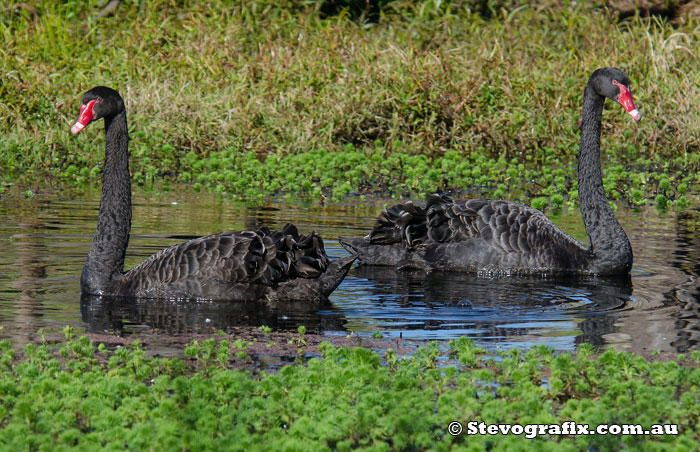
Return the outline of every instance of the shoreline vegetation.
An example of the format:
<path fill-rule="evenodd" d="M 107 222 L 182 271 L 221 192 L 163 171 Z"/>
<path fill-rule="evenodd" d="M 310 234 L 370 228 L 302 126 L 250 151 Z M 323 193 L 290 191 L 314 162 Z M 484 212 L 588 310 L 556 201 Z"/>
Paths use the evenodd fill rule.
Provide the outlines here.
<path fill-rule="evenodd" d="M 95 1 L 29 1 L 30 8 L 1 6 L 0 111 L 0 183 L 37 184 L 51 178 L 79 186 L 99 181 L 103 161 L 101 135 L 93 132 L 74 137 L 67 131 L 77 116 L 82 91 L 99 83 L 119 89 L 128 104 L 132 177 L 136 183 L 183 182 L 235 198 L 253 200 L 280 193 L 314 201 L 375 193 L 421 196 L 427 192 L 456 190 L 531 204 L 539 208 L 577 205 L 576 163 L 583 85 L 594 68 L 607 65 L 621 67 L 631 76 L 633 97 L 644 118 L 636 125 L 620 109 L 605 107 L 602 145 L 605 185 L 609 198 L 634 207 L 654 203 L 661 208 L 694 206 L 700 173 L 700 75 L 695 67 L 700 57 L 700 23 L 692 19 L 673 25 L 658 17 L 619 19 L 598 2 L 495 2 L 487 15 L 477 1 L 382 2 L 374 23 L 342 12 L 328 16 L 317 3 L 297 1 L 207 2 L 123 1 L 112 17 L 98 18 L 103 2 Z"/>
<path fill-rule="evenodd" d="M 251 349 L 274 346 L 283 336 L 261 327 L 261 338 L 248 341 L 222 332 L 203 340 L 192 339 L 184 346 L 184 358 L 152 357 L 138 340 L 113 341 L 101 334 L 96 341 L 65 327 L 65 338 L 57 341 L 45 339 L 16 350 L 10 340 L 0 340 L 0 446 L 9 450 L 498 450 L 614 451 L 624 449 L 659 451 L 692 451 L 699 445 L 700 351 L 678 356 L 673 360 L 651 359 L 610 349 L 597 355 L 589 344 L 580 345 L 575 353 L 555 353 L 545 346 L 488 353 L 466 337 L 444 343 L 428 342 L 405 357 L 388 348 L 379 353 L 360 346 L 318 342 L 310 355 L 305 330 L 289 335 L 294 363 L 266 371 L 251 361 Z M 678 435 L 591 435 L 543 434 L 526 440 L 524 434 L 465 434 L 469 422 L 496 424 L 563 424 L 571 421 L 593 427 L 603 424 L 640 424 L 645 430 L 657 425 L 677 424 Z M 465 433 L 451 437 L 447 428 L 454 420 L 463 424 Z"/>

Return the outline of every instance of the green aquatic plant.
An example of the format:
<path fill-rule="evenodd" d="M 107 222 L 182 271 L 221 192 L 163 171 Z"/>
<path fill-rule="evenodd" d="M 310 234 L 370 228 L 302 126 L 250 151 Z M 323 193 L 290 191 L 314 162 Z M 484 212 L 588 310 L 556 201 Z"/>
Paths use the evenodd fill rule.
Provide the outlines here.
<path fill-rule="evenodd" d="M 7 339 L 0 341 L 0 448 L 8 450 L 56 450 L 118 449 L 141 450 L 206 450 L 426 449 L 472 448 L 502 450 L 638 450 L 692 450 L 698 447 L 700 411 L 696 402 L 700 394 L 700 353 L 694 352 L 662 360 L 649 360 L 630 353 L 607 350 L 599 354 L 589 345 L 581 345 L 575 353 L 555 353 L 548 346 L 534 346 L 527 350 L 511 349 L 490 354 L 467 337 L 458 338 L 446 344 L 431 343 L 402 358 L 391 348 L 382 354 L 360 347 L 337 347 L 325 341 L 318 346 L 319 355 L 302 364 L 286 365 L 277 371 L 259 374 L 229 368 L 228 339 L 193 341 L 185 347 L 186 361 L 148 356 L 138 342 L 112 349 L 92 342 L 85 336 L 75 336 L 57 344 L 28 344 L 18 353 Z M 567 421 L 594 427 L 601 424 L 639 424 L 648 430 L 653 424 L 677 425 L 677 434 L 645 435 L 567 435 L 539 434 L 530 439 L 514 434 L 481 435 L 468 433 L 469 422 L 526 425 L 538 423 L 561 425 Z M 448 425 L 457 422 L 466 428 L 454 437 L 448 433 Z"/>
<path fill-rule="evenodd" d="M 296 345 L 298 347 L 306 346 L 307 344 L 307 340 L 305 336 L 306 332 L 306 327 L 302 325 L 300 325 L 297 329 L 298 335 L 289 340 L 288 343 Z"/>
<path fill-rule="evenodd" d="M 676 199 L 673 204 L 676 207 L 680 210 L 682 210 L 687 209 L 690 205 L 690 203 L 688 199 L 685 195 L 681 195 L 676 198 Z"/>
<path fill-rule="evenodd" d="M 544 211 L 545 209 L 549 204 L 549 200 L 545 197 L 537 197 L 533 199 L 532 198 L 531 205 L 532 207 L 539 210 Z"/>
<path fill-rule="evenodd" d="M 228 340 L 221 340 L 217 342 L 213 337 L 201 342 L 193 339 L 184 349 L 184 355 L 189 358 L 195 360 L 198 367 L 204 375 L 208 375 L 212 366 L 216 364 L 225 369 L 230 359 L 230 348 Z M 236 340 L 232 347 L 242 350 L 238 353 L 238 357 L 245 358 L 245 348 L 247 348 L 245 341 Z"/>
<path fill-rule="evenodd" d="M 644 193 L 640 190 L 635 188 L 631 190 L 631 201 L 633 205 L 637 206 L 641 206 L 645 205 L 647 201 L 645 197 L 644 198 Z"/>
<path fill-rule="evenodd" d="M 667 209 L 668 205 L 668 200 L 664 194 L 660 193 L 655 197 L 655 204 L 657 209 L 661 211 L 663 211 Z"/>
<path fill-rule="evenodd" d="M 272 330 L 269 326 L 263 325 L 258 328 L 259 332 L 260 330 L 264 335 L 265 337 L 269 337 L 272 331 Z"/>
<path fill-rule="evenodd" d="M 233 346 L 233 347 L 239 351 L 236 352 L 236 356 L 241 359 L 246 359 L 247 355 L 246 351 L 249 345 L 247 341 L 244 340 L 239 338 L 234 341 Z"/>
<path fill-rule="evenodd" d="M 550 200 L 551 204 L 552 204 L 557 208 L 561 208 L 563 204 L 564 200 L 563 196 L 558 193 L 554 193 L 556 194 L 551 195 Z"/>

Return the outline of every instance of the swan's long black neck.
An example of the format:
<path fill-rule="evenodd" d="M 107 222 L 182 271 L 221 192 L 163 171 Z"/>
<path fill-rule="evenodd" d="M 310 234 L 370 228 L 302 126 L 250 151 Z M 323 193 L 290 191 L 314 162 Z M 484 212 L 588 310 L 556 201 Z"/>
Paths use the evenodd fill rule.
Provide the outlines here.
<path fill-rule="evenodd" d="M 590 82 L 586 87 L 584 93 L 581 140 L 579 153 L 578 180 L 579 201 L 584 224 L 589 238 L 591 250 L 593 257 L 593 270 L 599 273 L 624 273 L 629 271 L 632 265 L 632 250 L 627 236 L 617 220 L 606 196 L 603 184 L 600 156 L 600 143 L 602 114 L 605 98 L 596 92 Z"/>
<path fill-rule="evenodd" d="M 105 118 L 105 133 L 106 143 L 102 190 L 97 227 L 93 242 L 84 266 L 81 281 L 81 290 L 85 293 L 97 294 L 106 293 L 121 276 L 123 272 L 124 260 L 129 238 L 131 223 L 131 191 L 128 161 L 128 135 L 126 113 L 123 109 L 113 117 Z"/>

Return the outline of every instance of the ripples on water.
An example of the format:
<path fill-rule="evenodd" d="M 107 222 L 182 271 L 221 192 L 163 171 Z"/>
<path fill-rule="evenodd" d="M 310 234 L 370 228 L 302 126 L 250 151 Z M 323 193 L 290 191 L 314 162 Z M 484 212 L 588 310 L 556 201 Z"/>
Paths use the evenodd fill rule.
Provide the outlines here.
<path fill-rule="evenodd" d="M 417 339 L 449 339 L 467 334 L 489 348 L 546 344 L 560 350 L 573 349 L 578 343 L 609 344 L 638 351 L 650 350 L 681 351 L 697 348 L 700 326 L 698 318 L 699 292 L 695 277 L 700 274 L 698 212 L 660 214 L 651 208 L 640 212 L 620 211 L 617 215 L 631 239 L 635 255 L 635 267 L 631 278 L 623 280 L 596 278 L 487 278 L 455 273 L 397 273 L 387 269 L 356 266 L 330 298 L 329 305 L 241 303 L 183 302 L 79 296 L 79 275 L 94 232 L 100 192 L 94 190 L 87 193 L 41 193 L 31 201 L 11 192 L 0 198 L 0 320 L 4 328 L 0 335 L 26 341 L 39 329 L 56 330 L 67 324 L 93 332 L 118 331 L 126 335 L 153 328 L 166 333 L 197 332 L 243 325 L 291 329 L 303 324 L 310 331 L 334 334 L 381 332 L 384 336 Z M 126 266 L 131 267 L 156 251 L 189 238 L 232 229 L 255 229 L 263 225 L 279 229 L 288 221 L 296 223 L 303 234 L 315 229 L 322 235 L 331 258 L 347 255 L 334 238 L 367 234 L 385 200 L 374 200 L 325 205 L 271 201 L 260 208 L 192 192 L 188 186 L 172 192 L 134 192 L 134 219 Z M 587 239 L 579 215 L 566 214 L 552 218 L 559 226 L 580 240 Z"/>

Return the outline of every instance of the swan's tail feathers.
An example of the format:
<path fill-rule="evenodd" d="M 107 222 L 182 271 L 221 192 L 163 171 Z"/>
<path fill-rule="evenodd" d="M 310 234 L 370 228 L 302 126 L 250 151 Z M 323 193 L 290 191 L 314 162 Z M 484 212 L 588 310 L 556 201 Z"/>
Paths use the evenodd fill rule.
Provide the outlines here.
<path fill-rule="evenodd" d="M 320 292 L 324 297 L 328 297 L 340 284 L 343 280 L 352 266 L 353 262 L 357 259 L 358 255 L 352 255 L 342 258 L 333 260 L 328 266 L 325 272 L 318 278 L 320 285 Z"/>
<path fill-rule="evenodd" d="M 338 287 L 345 277 L 357 257 L 353 255 L 331 261 L 323 273 L 317 278 L 294 278 L 280 283 L 275 293 L 270 298 L 275 301 L 293 301 L 322 302 L 327 301 L 330 294 Z"/>
<path fill-rule="evenodd" d="M 339 241 L 344 248 L 354 254 L 358 254 L 361 260 L 367 261 L 370 254 L 374 256 L 368 260 L 377 265 L 388 265 L 389 257 L 381 254 L 395 254 L 413 250 L 419 245 L 425 243 L 429 236 L 428 213 L 438 210 L 442 211 L 453 204 L 452 198 L 443 194 L 435 194 L 428 196 L 425 208 L 408 201 L 395 205 L 383 210 L 379 216 L 373 229 L 366 237 L 358 238 L 348 238 L 340 237 Z"/>
<path fill-rule="evenodd" d="M 426 213 L 426 209 L 416 205 L 411 201 L 406 201 L 383 210 L 379 216 L 375 225 L 369 236 L 370 244 L 387 245 L 395 243 L 401 243 L 410 248 L 424 242 L 427 235 Z"/>
<path fill-rule="evenodd" d="M 301 235 L 293 224 L 287 224 L 281 231 L 271 232 L 266 228 L 262 228 L 256 232 L 262 237 L 267 253 L 270 257 L 266 262 L 266 267 L 261 278 L 262 284 L 273 285 L 277 282 L 292 278 L 303 278 L 310 279 L 320 277 L 326 270 L 329 264 L 329 260 L 324 248 L 323 242 L 320 236 L 313 231 L 307 236 Z"/>

